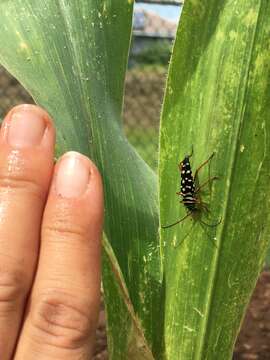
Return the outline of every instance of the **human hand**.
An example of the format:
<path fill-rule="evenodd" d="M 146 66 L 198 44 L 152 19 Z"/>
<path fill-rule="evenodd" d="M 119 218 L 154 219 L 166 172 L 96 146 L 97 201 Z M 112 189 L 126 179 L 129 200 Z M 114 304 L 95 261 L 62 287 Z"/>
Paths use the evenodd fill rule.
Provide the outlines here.
<path fill-rule="evenodd" d="M 29 105 L 20 105 L 11 110 L 3 122 L 0 133 L 0 360 L 6 360 L 85 359 L 90 360 L 98 315 L 100 296 L 100 241 L 102 228 L 103 208 L 102 182 L 98 170 L 88 158 L 78 153 L 70 152 L 63 155 L 54 167 L 55 131 L 52 122 L 46 112 L 37 106 Z"/>

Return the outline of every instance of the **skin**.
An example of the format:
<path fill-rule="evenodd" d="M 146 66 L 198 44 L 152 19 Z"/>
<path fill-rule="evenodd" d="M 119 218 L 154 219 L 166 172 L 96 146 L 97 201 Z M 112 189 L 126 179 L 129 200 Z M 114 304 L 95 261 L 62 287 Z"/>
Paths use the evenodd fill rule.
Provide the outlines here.
<path fill-rule="evenodd" d="M 65 153 L 54 166 L 55 131 L 52 120 L 43 109 L 32 105 L 21 105 L 12 109 L 7 115 L 2 124 L 0 134 L 0 353 L 1 360 L 26 360 L 72 359 L 89 360 L 91 356 L 98 314 L 100 298 L 100 255 L 103 214 L 103 197 L 101 177 L 96 167 L 87 157 L 75 152 Z"/>

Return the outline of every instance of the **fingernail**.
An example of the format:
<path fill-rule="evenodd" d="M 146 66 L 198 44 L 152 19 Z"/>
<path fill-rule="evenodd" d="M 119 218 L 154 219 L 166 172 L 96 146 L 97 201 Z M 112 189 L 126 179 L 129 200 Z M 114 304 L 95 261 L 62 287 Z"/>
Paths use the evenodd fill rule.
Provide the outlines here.
<path fill-rule="evenodd" d="M 26 106 L 22 106 L 12 112 L 8 130 L 8 134 L 7 138 L 9 145 L 19 148 L 31 147 L 32 146 L 39 145 L 41 141 L 46 127 L 46 123 L 42 115 L 38 109 L 34 109 L 30 107 Z"/>
<path fill-rule="evenodd" d="M 58 194 L 64 197 L 69 198 L 77 197 L 83 194 L 85 191 L 89 182 L 90 170 L 88 165 L 84 158 L 78 153 L 74 152 L 70 152 L 63 157 L 60 162 L 56 177 L 56 190 Z"/>

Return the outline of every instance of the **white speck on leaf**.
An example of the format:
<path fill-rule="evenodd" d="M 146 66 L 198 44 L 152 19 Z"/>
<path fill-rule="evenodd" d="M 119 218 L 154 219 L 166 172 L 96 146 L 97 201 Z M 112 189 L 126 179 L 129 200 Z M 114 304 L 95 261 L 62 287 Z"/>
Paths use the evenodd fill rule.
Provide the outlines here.
<path fill-rule="evenodd" d="M 195 311 L 202 317 L 204 317 L 204 314 L 198 309 L 194 307 L 193 310 L 194 308 L 194 312 Z"/>
<path fill-rule="evenodd" d="M 182 327 L 189 332 L 195 332 L 195 330 L 187 326 Z"/>

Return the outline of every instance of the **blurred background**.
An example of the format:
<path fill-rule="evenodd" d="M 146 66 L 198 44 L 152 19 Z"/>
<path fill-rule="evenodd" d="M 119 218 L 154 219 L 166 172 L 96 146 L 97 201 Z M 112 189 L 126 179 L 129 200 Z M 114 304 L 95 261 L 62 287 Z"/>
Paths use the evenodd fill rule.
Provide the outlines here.
<path fill-rule="evenodd" d="M 175 36 L 178 21 L 182 6 L 180 1 L 160 1 L 150 0 L 148 1 L 136 1 L 134 10 L 133 32 L 126 81 L 123 115 L 124 129 L 130 141 L 149 165 L 156 170 L 157 166 L 158 134 L 160 112 L 165 84 L 166 76 L 173 40 Z M 34 102 L 31 98 L 19 83 L 4 70 L 4 68 L 0 67 L 0 118 L 2 118 L 10 108 L 17 104 Z"/>
<path fill-rule="evenodd" d="M 130 141 L 137 149 L 140 154 L 151 167 L 156 170 L 157 166 L 158 136 L 159 122 L 168 66 L 174 38 L 176 34 L 177 26 L 182 7 L 182 1 L 138 1 L 135 5 L 133 28 L 133 33 L 126 82 L 126 87 L 123 118 L 126 133 Z"/>

